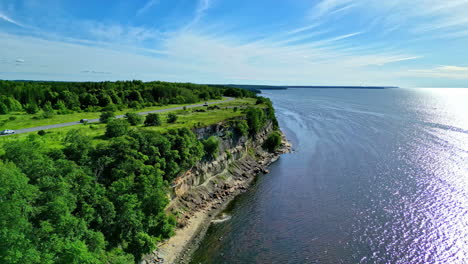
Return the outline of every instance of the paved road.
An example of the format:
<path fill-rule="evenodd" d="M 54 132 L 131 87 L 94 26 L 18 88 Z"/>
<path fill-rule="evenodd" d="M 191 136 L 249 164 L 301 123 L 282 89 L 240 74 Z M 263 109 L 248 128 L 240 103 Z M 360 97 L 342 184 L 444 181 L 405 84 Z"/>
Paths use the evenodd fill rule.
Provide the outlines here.
<path fill-rule="evenodd" d="M 45 130 L 64 127 L 72 126 L 81 124 L 80 121 L 75 121 L 73 122 L 63 123 L 43 126 L 28 128 L 21 129 L 15 130 L 15 134 L 20 134 L 38 131 L 41 130 Z M 182 108 L 184 107 L 175 107 L 171 108 L 168 108 L 164 109 L 141 112 L 137 114 L 144 115 L 151 113 L 158 113 L 184 109 Z M 234 98 L 229 97 L 225 100 L 213 102 L 208 102 L 207 104 L 209 105 L 213 105 L 221 103 L 229 102 L 234 100 Z M 201 104 L 188 105 L 186 108 L 202 107 L 204 105 L 202 102 Z M 99 119 L 90 119 L 89 118 L 88 123 L 95 123 L 99 122 Z M 125 116 L 123 115 L 119 115 L 115 117 L 118 118 L 122 118 Z"/>

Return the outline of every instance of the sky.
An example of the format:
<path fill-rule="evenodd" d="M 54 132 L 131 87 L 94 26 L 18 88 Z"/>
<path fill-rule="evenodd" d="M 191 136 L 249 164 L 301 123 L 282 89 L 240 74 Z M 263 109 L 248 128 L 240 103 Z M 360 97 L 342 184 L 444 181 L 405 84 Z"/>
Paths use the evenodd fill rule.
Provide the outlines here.
<path fill-rule="evenodd" d="M 0 0 L 0 79 L 25 80 L 94 81 L 136 79 L 146 81 L 158 80 L 183 82 L 288 85 L 382 85 L 406 87 L 468 87 L 468 0 L 213 0 Z"/>

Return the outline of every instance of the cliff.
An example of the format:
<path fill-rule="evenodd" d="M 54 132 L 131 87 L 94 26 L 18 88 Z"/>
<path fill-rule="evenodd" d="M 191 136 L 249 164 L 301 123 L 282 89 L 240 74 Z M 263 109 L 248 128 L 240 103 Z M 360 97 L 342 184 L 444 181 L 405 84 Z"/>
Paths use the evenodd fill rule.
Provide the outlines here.
<path fill-rule="evenodd" d="M 222 123 L 194 130 L 199 139 L 205 139 L 211 136 L 219 137 L 219 150 L 216 158 L 200 162 L 195 166 L 176 179 L 172 188 L 171 201 L 167 210 L 178 217 L 178 228 L 175 235 L 158 246 L 158 250 L 144 258 L 142 264 L 153 263 L 184 263 L 189 261 L 189 257 L 203 237 L 212 219 L 236 196 L 246 190 L 257 174 L 268 173 L 267 166 L 278 159 L 279 155 L 290 151 L 290 146 L 283 136 L 283 142 L 279 149 L 274 153 L 267 152 L 262 148 L 262 144 L 273 130 L 272 122 L 267 122 L 265 126 L 258 132 L 254 138 L 248 138 L 247 136 L 233 137 L 234 131 L 228 124 Z"/>

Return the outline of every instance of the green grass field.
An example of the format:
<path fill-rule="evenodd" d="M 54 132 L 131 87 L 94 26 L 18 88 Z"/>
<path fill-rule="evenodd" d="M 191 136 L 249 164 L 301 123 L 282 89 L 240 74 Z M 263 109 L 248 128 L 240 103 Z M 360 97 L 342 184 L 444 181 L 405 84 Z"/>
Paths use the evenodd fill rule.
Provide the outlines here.
<path fill-rule="evenodd" d="M 47 125 L 71 122 L 75 121 L 79 121 L 81 119 L 94 119 L 99 118 L 101 112 L 84 112 L 61 115 L 56 114 L 50 118 L 44 119 L 40 119 L 37 117 L 41 116 L 42 112 L 33 115 L 22 112 L 18 112 L 10 114 L 4 115 L 0 115 L 0 131 L 6 129 L 11 129 L 15 130 L 25 128 L 35 127 Z M 140 112 L 165 109 L 176 107 L 181 107 L 190 105 L 192 104 L 171 104 L 173 105 L 156 106 L 148 107 L 136 110 L 134 109 L 125 109 L 120 111 L 116 111 L 116 115 L 122 115 L 128 112 Z M 212 100 L 207 102 L 214 102 L 221 100 L 217 100 Z M 222 100 L 227 100 L 224 97 Z"/>
<path fill-rule="evenodd" d="M 222 121 L 244 115 L 242 109 L 255 105 L 256 100 L 251 98 L 245 98 L 223 103 L 218 105 L 220 109 L 207 110 L 207 107 L 202 107 L 192 108 L 185 110 L 179 110 L 159 113 L 163 125 L 155 127 L 146 127 L 142 125 L 131 127 L 134 129 L 147 129 L 162 132 L 172 129 L 182 128 L 186 127 L 190 129 L 197 127 L 202 127 L 218 123 Z M 85 124 L 47 130 L 45 135 L 41 137 L 52 148 L 61 148 L 63 140 L 69 131 L 81 130 L 85 134 L 93 138 L 93 144 L 98 144 L 105 141 L 104 135 L 106 128 L 106 124 L 96 123 L 91 124 Z M 0 145 L 6 142 L 19 139 L 26 139 L 32 135 L 37 135 L 37 132 L 26 133 L 8 136 L 0 136 Z M 172 124 L 166 123 L 168 113 L 174 113 L 178 115 L 178 119 L 176 123 Z M 155 109 L 146 108 L 140 111 L 157 110 Z M 101 113 L 93 113 L 97 119 Z M 49 124 L 65 122 L 68 121 L 60 121 L 58 122 L 50 122 Z M 207 112 L 195 112 L 201 109 Z M 121 111 L 120 115 L 126 112 Z M 238 107 L 236 112 L 234 107 Z M 263 105 L 257 105 L 259 108 Z M 77 115 L 83 114 L 79 112 Z M 0 155 L 2 151 L 0 147 Z M 169 107 L 176 107 L 172 105 Z M 73 116 L 74 114 L 66 116 Z M 170 108 L 166 106 L 165 108 Z"/>

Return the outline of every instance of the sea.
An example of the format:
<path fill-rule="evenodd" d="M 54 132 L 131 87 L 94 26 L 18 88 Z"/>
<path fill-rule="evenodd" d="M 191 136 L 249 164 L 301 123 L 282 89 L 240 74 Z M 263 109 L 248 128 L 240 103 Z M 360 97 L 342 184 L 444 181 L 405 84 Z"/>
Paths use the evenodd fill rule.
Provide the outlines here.
<path fill-rule="evenodd" d="M 192 263 L 425 263 L 468 263 L 468 89 L 443 88 L 383 89 L 316 89 L 265 90 L 262 95 L 272 100 L 281 129 L 292 143 L 294 152 L 284 155 L 270 167 L 270 173 L 258 176 L 252 187 L 233 201 L 223 213 L 230 217 L 212 224 L 200 246 L 193 256 Z"/>

